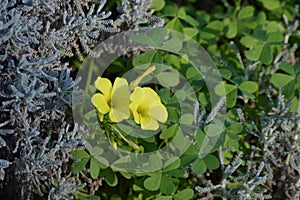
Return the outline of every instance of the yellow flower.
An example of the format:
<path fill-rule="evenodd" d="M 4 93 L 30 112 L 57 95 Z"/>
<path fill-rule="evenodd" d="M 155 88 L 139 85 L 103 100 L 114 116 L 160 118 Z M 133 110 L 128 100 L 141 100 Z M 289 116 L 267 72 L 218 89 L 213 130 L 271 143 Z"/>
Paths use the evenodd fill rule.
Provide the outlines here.
<path fill-rule="evenodd" d="M 105 78 L 98 77 L 94 84 L 95 86 L 101 93 L 97 93 L 92 96 L 91 100 L 93 104 L 99 112 L 100 121 L 103 121 L 103 116 L 109 112 L 109 116 L 112 122 L 119 122 L 125 119 L 128 119 L 130 115 L 128 107 L 129 103 L 130 92 L 127 80 L 122 78 L 116 78 L 114 82 L 113 87 L 109 79 Z"/>
<path fill-rule="evenodd" d="M 159 127 L 158 121 L 161 122 L 166 122 L 168 115 L 167 111 L 165 107 L 161 102 L 160 98 L 156 92 L 152 89 L 148 87 L 136 87 L 130 97 L 130 101 L 129 108 L 133 117 L 134 121 L 138 124 L 141 124 L 141 128 L 144 130 L 157 130 Z"/>

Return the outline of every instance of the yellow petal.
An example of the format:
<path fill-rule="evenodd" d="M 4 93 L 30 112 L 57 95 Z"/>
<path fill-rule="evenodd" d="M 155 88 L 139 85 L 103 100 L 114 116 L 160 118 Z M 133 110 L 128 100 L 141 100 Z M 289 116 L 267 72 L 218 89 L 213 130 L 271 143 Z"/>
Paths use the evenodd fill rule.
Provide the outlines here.
<path fill-rule="evenodd" d="M 151 105 L 162 102 L 160 101 L 160 97 L 158 95 L 153 89 L 148 87 L 143 87 L 145 88 L 142 88 L 144 93 L 143 104 L 145 103 L 146 104 Z"/>
<path fill-rule="evenodd" d="M 130 91 L 128 85 L 127 80 L 122 78 L 116 78 L 112 89 L 111 106 L 111 110 L 109 114 L 110 118 L 113 122 L 119 122 L 125 119 L 128 119 L 130 115 L 129 110 L 129 103 Z"/>
<path fill-rule="evenodd" d="M 133 103 L 132 102 L 129 106 L 130 111 L 132 116 L 133 116 L 134 121 L 138 124 L 140 124 L 140 116 L 137 110 L 137 106 Z"/>
<path fill-rule="evenodd" d="M 167 110 L 163 104 L 157 104 L 153 105 L 150 109 L 149 113 L 151 117 L 161 122 L 166 122 L 167 118 L 168 118 L 168 114 Z"/>
<path fill-rule="evenodd" d="M 97 93 L 92 96 L 91 100 L 93 104 L 97 109 L 100 113 L 105 114 L 109 112 L 110 110 L 110 108 L 107 102 L 107 100 L 105 96 L 101 94 Z"/>
<path fill-rule="evenodd" d="M 144 130 L 156 130 L 160 127 L 159 126 L 158 122 L 154 119 L 150 117 L 147 116 L 145 117 L 142 116 L 141 119 L 141 128 Z"/>
<path fill-rule="evenodd" d="M 140 87 L 136 87 L 133 92 L 130 96 L 130 100 L 137 108 L 140 105 L 143 99 L 144 94 L 143 90 L 144 89 Z"/>
<path fill-rule="evenodd" d="M 97 89 L 101 91 L 104 96 L 109 100 L 110 100 L 111 96 L 112 85 L 109 79 L 105 78 L 98 77 L 95 82 L 94 84 Z"/>
<path fill-rule="evenodd" d="M 138 112 L 139 112 L 143 115 L 149 115 L 149 111 L 150 109 L 153 105 L 154 104 L 160 103 L 160 98 L 154 90 L 148 87 L 140 88 L 142 87 L 137 87 L 131 95 L 130 98 L 131 103 L 135 104 L 138 108 Z"/>

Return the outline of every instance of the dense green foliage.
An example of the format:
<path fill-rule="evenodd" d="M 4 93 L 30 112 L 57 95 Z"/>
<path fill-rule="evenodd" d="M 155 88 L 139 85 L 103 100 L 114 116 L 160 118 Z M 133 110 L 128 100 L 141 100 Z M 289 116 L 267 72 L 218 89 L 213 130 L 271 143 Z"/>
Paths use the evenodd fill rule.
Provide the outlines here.
<path fill-rule="evenodd" d="M 102 185 L 94 194 L 102 199 L 191 199 L 200 197 L 232 199 L 258 199 L 265 198 L 279 199 L 299 196 L 299 156 L 294 152 L 299 152 L 298 143 L 299 127 L 291 126 L 288 132 L 281 126 L 274 126 L 275 130 L 270 131 L 270 124 L 285 123 L 297 124 L 299 117 L 298 99 L 300 79 L 300 64 L 297 49 L 300 39 L 298 23 L 299 13 L 295 1 L 235 1 L 209 2 L 204 11 L 198 1 L 177 2 L 154 0 L 152 6 L 157 16 L 165 20 L 165 27 L 182 33 L 196 40 L 210 53 L 224 80 L 214 90 L 220 97 L 226 95 L 225 105 L 227 109 L 225 127 L 201 124 L 195 136 L 195 141 L 182 156 L 170 158 L 167 165 L 162 164 L 158 156 L 148 160 L 151 165 L 161 166 L 161 170 L 137 174 L 113 171 L 108 166 L 109 162 L 99 155 L 93 154 L 94 150 L 73 152 L 74 157 L 82 158 L 79 163 L 73 163 L 73 173 L 83 171 L 87 176 L 91 176 L 96 181 L 103 180 Z M 181 146 L 183 140 L 174 137 L 180 129 L 178 123 L 179 117 L 182 123 L 193 124 L 196 117 L 202 116 L 204 121 L 223 108 L 221 101 L 219 108 L 211 108 L 208 90 L 202 78 L 196 74 L 193 66 L 184 58 L 164 50 L 151 50 L 135 56 L 117 60 L 105 71 L 105 76 L 113 79 L 116 75 L 120 76 L 129 70 L 143 65 L 142 70 L 154 63 L 168 65 L 175 71 L 158 72 L 158 84 L 177 85 L 181 74 L 191 83 L 200 104 L 200 112 L 197 116 L 189 115 L 180 116 L 179 102 L 187 97 L 186 88 L 179 91 L 179 98 L 167 89 L 151 85 L 159 94 L 169 113 L 169 119 L 158 135 L 140 139 L 130 136 L 135 131 L 134 135 L 140 134 L 138 130 L 126 129 L 130 134 L 122 133 L 127 139 L 141 148 L 135 152 L 154 151 L 165 145 Z M 222 128 L 222 132 L 212 150 L 204 157 L 198 156 L 209 126 L 217 131 Z M 114 135 L 113 139 L 120 149 L 134 150 L 133 146 Z M 165 49 L 175 50 L 180 48 L 180 42 L 175 40 Z M 288 140 L 296 149 L 292 151 L 282 142 Z M 84 189 L 77 197 L 81 199 L 90 192 Z M 281 182 L 285 183 L 284 192 L 277 191 Z M 293 157 L 293 161 L 283 161 L 285 156 Z M 293 174 L 298 178 L 291 180 L 287 178 Z M 159 36 L 154 34 L 153 38 L 154 44 Z M 283 149 L 282 153 L 276 152 L 278 148 Z M 111 128 L 108 132 L 115 132 Z"/>

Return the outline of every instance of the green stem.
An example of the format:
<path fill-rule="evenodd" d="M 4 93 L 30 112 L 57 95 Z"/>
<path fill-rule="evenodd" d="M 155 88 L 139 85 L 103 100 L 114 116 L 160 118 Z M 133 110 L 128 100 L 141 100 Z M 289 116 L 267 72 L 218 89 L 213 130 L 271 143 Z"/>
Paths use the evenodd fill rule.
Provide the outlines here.
<path fill-rule="evenodd" d="M 239 8 L 241 3 L 241 0 L 238 0 L 236 4 L 234 12 L 232 16 L 232 19 L 235 19 Z"/>
<path fill-rule="evenodd" d="M 89 88 L 92 77 L 92 75 L 94 67 L 94 60 L 91 60 L 88 71 L 87 79 L 85 87 L 84 94 L 87 95 L 88 93 Z"/>
<path fill-rule="evenodd" d="M 119 130 L 115 127 L 111 125 L 110 125 L 112 129 L 116 131 L 123 140 L 130 146 L 134 149 L 136 150 L 139 149 L 139 146 L 130 140 L 129 140 L 123 136 Z"/>

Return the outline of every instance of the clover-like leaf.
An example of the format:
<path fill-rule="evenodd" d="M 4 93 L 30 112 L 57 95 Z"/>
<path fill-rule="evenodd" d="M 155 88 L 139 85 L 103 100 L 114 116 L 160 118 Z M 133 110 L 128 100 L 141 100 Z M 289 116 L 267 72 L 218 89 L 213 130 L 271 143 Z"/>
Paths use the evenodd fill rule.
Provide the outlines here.
<path fill-rule="evenodd" d="M 253 93 L 257 91 L 258 89 L 258 84 L 256 82 L 250 81 L 246 81 L 244 82 L 239 85 L 239 89 L 243 91 L 250 92 L 248 93 Z"/>
<path fill-rule="evenodd" d="M 255 8 L 252 6 L 246 6 L 242 8 L 239 12 L 237 17 L 239 18 L 237 19 L 243 19 L 251 17 L 254 15 Z"/>
<path fill-rule="evenodd" d="M 194 195 L 194 191 L 191 189 L 186 189 L 182 190 L 178 192 L 174 195 L 174 200 L 183 200 L 183 199 L 187 200 L 192 199 Z"/>
<path fill-rule="evenodd" d="M 93 179 L 96 179 L 98 177 L 100 170 L 100 168 L 99 168 L 97 160 L 95 158 L 91 158 L 90 163 L 90 174 Z"/>
<path fill-rule="evenodd" d="M 159 11 L 163 9 L 165 5 L 165 1 L 163 0 L 153 0 L 151 6 L 151 8 L 155 10 L 155 11 Z"/>
<path fill-rule="evenodd" d="M 177 17 L 173 19 L 165 25 L 165 28 L 177 31 L 183 33 L 183 27 L 179 19 Z"/>
<path fill-rule="evenodd" d="M 199 159 L 199 157 L 194 163 L 193 161 L 192 167 L 192 171 L 196 173 L 201 174 L 205 173 L 207 169 L 205 163 L 203 159 Z"/>
<path fill-rule="evenodd" d="M 169 195 L 175 193 L 176 189 L 176 188 L 172 180 L 167 176 L 163 174 L 161 178 L 160 189 L 160 191 L 164 194 Z"/>
<path fill-rule="evenodd" d="M 114 171 L 113 172 L 111 168 L 108 168 L 100 171 L 100 175 L 103 176 L 105 181 L 109 186 L 113 187 L 117 185 L 118 184 L 118 180 L 117 176 Z"/>
<path fill-rule="evenodd" d="M 137 56 L 133 59 L 133 66 L 137 67 L 138 66 L 148 64 L 157 63 L 161 64 L 163 63 L 163 59 L 161 55 L 158 51 L 148 51 L 144 53 Z M 148 68 L 148 66 L 144 66 L 147 68 Z"/>
<path fill-rule="evenodd" d="M 272 75 L 271 79 L 271 83 L 278 88 L 280 88 L 286 85 L 295 79 L 293 78 L 295 77 L 281 73 L 276 73 Z"/>
<path fill-rule="evenodd" d="M 145 179 L 144 183 L 144 187 L 148 190 L 151 191 L 155 191 L 159 189 L 160 187 L 162 175 L 162 173 L 158 172 L 156 173 L 152 176 L 149 177 Z"/>
<path fill-rule="evenodd" d="M 204 161 L 207 169 L 211 170 L 215 170 L 215 169 L 219 168 L 219 163 L 220 165 L 219 160 L 213 155 L 209 154 L 204 158 L 203 159 Z"/>

